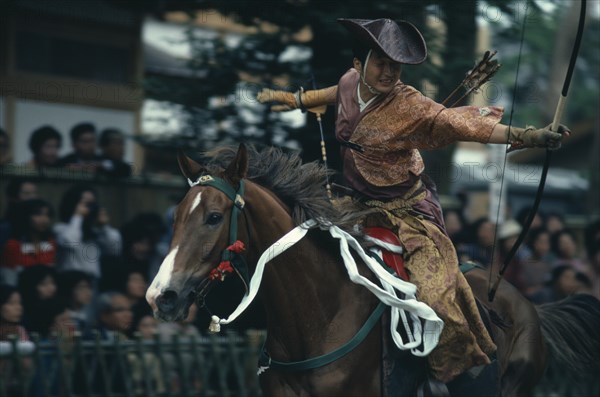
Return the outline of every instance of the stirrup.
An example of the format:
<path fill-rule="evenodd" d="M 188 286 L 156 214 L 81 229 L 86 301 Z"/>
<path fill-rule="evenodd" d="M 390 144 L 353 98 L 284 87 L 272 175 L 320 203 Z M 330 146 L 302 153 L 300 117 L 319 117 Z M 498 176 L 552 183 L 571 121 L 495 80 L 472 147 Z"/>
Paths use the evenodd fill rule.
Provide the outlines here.
<path fill-rule="evenodd" d="M 416 397 L 450 397 L 450 393 L 445 383 L 442 382 L 428 375 L 427 380 L 426 380 L 418 386 Z"/>

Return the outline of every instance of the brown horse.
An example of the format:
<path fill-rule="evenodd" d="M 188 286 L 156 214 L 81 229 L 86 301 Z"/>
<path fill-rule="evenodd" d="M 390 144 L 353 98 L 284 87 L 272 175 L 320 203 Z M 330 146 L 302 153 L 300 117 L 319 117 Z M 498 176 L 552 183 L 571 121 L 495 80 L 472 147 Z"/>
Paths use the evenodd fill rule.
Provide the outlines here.
<path fill-rule="evenodd" d="M 307 219 L 344 224 L 348 219 L 331 205 L 322 187 L 326 170 L 315 163 L 302 164 L 300 158 L 272 148 L 259 152 L 241 145 L 239 150 L 221 149 L 209 156 L 207 164 L 201 165 L 183 155 L 178 158 L 181 170 L 192 186 L 177 208 L 171 249 L 147 293 L 147 298 L 157 318 L 172 321 L 184 318 L 191 303 L 232 270 L 241 274 L 238 266 L 224 267 L 224 253 L 233 240 L 242 240 L 246 249 L 240 254 L 253 274 L 259 257 L 281 237 Z M 365 288 L 350 281 L 340 258 L 339 244 L 324 231 L 315 228 L 295 245 L 271 261 L 265 269 L 259 294 L 267 315 L 267 337 L 265 348 L 274 360 L 289 362 L 307 359 L 328 353 L 353 337 L 378 305 L 378 299 Z M 529 395 L 547 366 L 547 353 L 537 310 L 509 284 L 502 282 L 493 303 L 489 305 L 492 332 L 498 347 L 498 358 L 501 369 L 502 395 Z M 337 360 L 320 368 L 296 372 L 268 369 L 259 376 L 265 395 L 288 396 L 382 396 L 382 335 L 384 331 L 379 321 L 356 348 Z M 579 360 L 596 365 L 599 344 L 597 335 L 586 335 L 582 331 L 574 333 L 576 339 L 587 340 L 588 345 L 577 352 Z M 477 269 L 467 273 L 467 278 L 480 302 L 486 303 L 487 273 Z M 575 315 L 585 322 L 587 315 L 600 322 L 600 312 L 594 302 L 591 309 Z M 360 273 L 373 281 L 378 282 L 363 263 L 357 263 Z M 225 183 L 226 188 L 200 183 L 214 178 Z M 566 342 L 553 340 L 553 343 L 564 343 L 563 349 L 571 349 Z M 546 310 L 555 313 L 559 308 L 553 306 Z M 243 195 L 239 191 L 242 181 L 245 187 Z M 416 394 L 411 385 L 409 395 Z"/>

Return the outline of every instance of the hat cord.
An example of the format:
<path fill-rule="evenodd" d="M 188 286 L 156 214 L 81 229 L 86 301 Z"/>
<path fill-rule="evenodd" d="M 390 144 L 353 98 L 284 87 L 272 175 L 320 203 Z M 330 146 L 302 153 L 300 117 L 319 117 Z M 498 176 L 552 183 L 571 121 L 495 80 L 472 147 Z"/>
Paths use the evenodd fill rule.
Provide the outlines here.
<path fill-rule="evenodd" d="M 362 71 L 360 74 L 361 80 L 363 83 L 373 95 L 378 95 L 382 93 L 378 91 L 373 87 L 366 82 L 365 78 L 367 66 L 371 56 L 372 50 L 369 50 L 369 51 L 365 60 L 364 67 L 363 66 Z"/>

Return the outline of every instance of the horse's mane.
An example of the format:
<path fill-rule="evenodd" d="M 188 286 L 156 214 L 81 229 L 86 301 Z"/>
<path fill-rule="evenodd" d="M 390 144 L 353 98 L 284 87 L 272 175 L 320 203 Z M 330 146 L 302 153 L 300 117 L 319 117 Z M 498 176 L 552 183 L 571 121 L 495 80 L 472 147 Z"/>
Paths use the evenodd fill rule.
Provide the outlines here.
<path fill-rule="evenodd" d="M 357 205 L 349 202 L 343 205 L 333 205 L 327 195 L 325 187 L 326 176 L 331 175 L 333 172 L 317 162 L 303 163 L 298 152 L 285 152 L 281 149 L 276 147 L 266 147 L 260 150 L 252 145 L 247 145 L 249 167 L 247 177 L 250 180 L 270 190 L 292 210 L 292 216 L 295 223 L 300 224 L 309 219 L 314 219 L 323 224 L 329 222 L 345 228 L 356 222 L 359 217 L 364 214 Z M 222 172 L 235 157 L 237 152 L 237 147 L 227 146 L 214 149 L 203 154 L 203 162 L 208 172 L 217 174 Z"/>

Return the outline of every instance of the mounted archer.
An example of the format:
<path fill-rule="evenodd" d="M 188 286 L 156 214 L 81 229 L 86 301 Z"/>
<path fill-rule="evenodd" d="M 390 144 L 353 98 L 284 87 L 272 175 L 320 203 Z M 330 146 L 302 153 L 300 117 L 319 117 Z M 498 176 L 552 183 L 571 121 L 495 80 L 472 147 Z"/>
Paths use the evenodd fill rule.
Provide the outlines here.
<path fill-rule="evenodd" d="M 388 19 L 367 20 L 357 19 L 339 19 L 340 23 L 350 32 L 354 40 L 353 67 L 344 74 L 337 85 L 320 90 L 293 93 L 264 89 L 257 95 L 260 102 L 281 102 L 276 111 L 311 108 L 329 104 L 336 106 L 336 137 L 342 145 L 343 171 L 347 185 L 367 198 L 365 205 L 379 209 L 378 213 L 365 221 L 365 226 L 387 227 L 397 234 L 405 251 L 405 265 L 410 275 L 410 281 L 418 286 L 418 298 L 431 306 L 445 323 L 438 347 L 429 355 L 429 362 L 433 376 L 445 384 L 468 370 L 489 364 L 496 349 L 479 315 L 473 294 L 459 268 L 453 245 L 446 233 L 440 205 L 432 182 L 423 174 L 424 165 L 418 150 L 439 148 L 458 141 L 505 144 L 509 143 L 516 147 L 540 147 L 559 149 L 563 134 L 569 135 L 568 129 L 562 125 L 556 133 L 548 129 L 510 127 L 499 123 L 503 114 L 503 108 L 468 106 L 449 108 L 432 100 L 400 80 L 402 64 L 419 64 L 425 61 L 427 54 L 426 44 L 420 32 L 409 22 L 396 23 Z"/>

